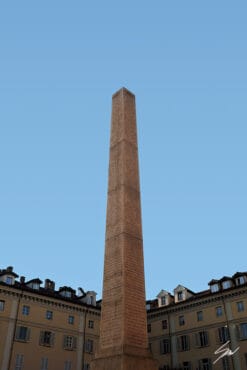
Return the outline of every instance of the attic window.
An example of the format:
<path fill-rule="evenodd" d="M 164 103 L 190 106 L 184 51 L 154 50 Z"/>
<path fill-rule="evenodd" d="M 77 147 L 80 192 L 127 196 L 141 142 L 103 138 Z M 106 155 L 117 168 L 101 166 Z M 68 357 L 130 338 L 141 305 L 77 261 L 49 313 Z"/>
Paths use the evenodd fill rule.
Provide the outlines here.
<path fill-rule="evenodd" d="M 236 285 L 241 285 L 245 283 L 245 279 L 244 276 L 238 276 L 240 277 L 236 278 Z"/>
<path fill-rule="evenodd" d="M 217 284 L 212 284 L 210 288 L 212 293 L 220 291 L 219 290 L 219 285 Z"/>
<path fill-rule="evenodd" d="M 70 298 L 71 298 L 71 291 L 65 290 L 63 291 L 60 292 L 60 293 L 63 297 Z"/>
<path fill-rule="evenodd" d="M 229 280 L 225 280 L 227 281 L 223 281 L 222 284 L 223 289 L 227 289 L 231 287 L 231 281 Z"/>
<path fill-rule="evenodd" d="M 178 291 L 177 293 L 177 297 L 178 301 L 182 301 L 183 299 L 183 291 Z"/>
<path fill-rule="evenodd" d="M 11 285 L 13 285 L 13 277 L 11 276 L 7 276 L 6 279 L 6 284 Z"/>
<path fill-rule="evenodd" d="M 30 287 L 35 290 L 38 290 L 40 287 L 38 283 L 31 283 Z"/>
<path fill-rule="evenodd" d="M 162 296 L 161 299 L 161 305 L 166 305 L 166 300 L 167 302 L 166 296 Z"/>

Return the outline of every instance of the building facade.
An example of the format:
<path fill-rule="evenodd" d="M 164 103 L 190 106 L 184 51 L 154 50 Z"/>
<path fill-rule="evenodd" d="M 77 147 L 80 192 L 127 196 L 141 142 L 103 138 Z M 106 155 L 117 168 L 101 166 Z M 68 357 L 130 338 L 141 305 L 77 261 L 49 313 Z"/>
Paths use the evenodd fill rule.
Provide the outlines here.
<path fill-rule="evenodd" d="M 41 279 L 36 279 L 26 282 L 23 276 L 17 281 L 18 276 L 11 266 L 4 270 L 0 270 L 0 370 L 7 370 L 78 370 L 88 370 L 98 343 L 100 315 L 100 308 L 96 306 L 96 292 L 84 292 L 81 288 L 78 296 L 71 287 L 62 287 L 55 291 L 55 283 L 47 278 L 43 288 Z"/>
<path fill-rule="evenodd" d="M 218 370 L 243 370 L 247 368 L 247 273 L 237 273 L 233 276 L 210 281 L 208 290 L 199 293 L 195 293 L 180 285 L 174 290 L 173 296 L 163 289 L 158 295 L 156 300 L 147 302 L 148 306 L 148 330 L 150 347 L 154 356 L 160 364 L 160 369 L 207 370 L 213 369 Z"/>
<path fill-rule="evenodd" d="M 11 267 L 0 271 L 0 370 L 89 370 L 98 346 L 100 319 L 100 301 L 96 302 L 96 295 L 94 291 L 85 292 L 80 288 L 77 294 L 72 288 L 65 286 L 56 290 L 54 282 L 46 278 L 44 285 L 40 279 L 33 279 L 26 282 L 24 277 L 18 277 Z M 209 289 L 196 293 L 179 284 L 172 294 L 164 290 L 160 292 L 155 300 L 147 301 L 147 328 L 150 348 L 161 369 L 166 370 L 178 369 L 189 370 L 242 370 L 247 369 L 247 273 L 237 273 L 231 277 L 224 277 L 219 280 L 210 280 Z"/>

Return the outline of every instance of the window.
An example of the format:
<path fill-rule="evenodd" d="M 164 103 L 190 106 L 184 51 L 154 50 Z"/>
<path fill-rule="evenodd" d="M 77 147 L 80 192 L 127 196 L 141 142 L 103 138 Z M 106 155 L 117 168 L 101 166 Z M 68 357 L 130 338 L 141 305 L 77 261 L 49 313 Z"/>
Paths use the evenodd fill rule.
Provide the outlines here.
<path fill-rule="evenodd" d="M 22 314 L 25 315 L 29 315 L 30 311 L 30 307 L 26 305 L 23 305 L 22 310 Z"/>
<path fill-rule="evenodd" d="M 177 297 L 178 301 L 182 301 L 183 299 L 183 291 L 178 291 L 177 293 Z"/>
<path fill-rule="evenodd" d="M 169 370 L 170 369 L 169 365 L 164 365 L 163 367 L 159 367 L 159 370 Z"/>
<path fill-rule="evenodd" d="M 166 296 L 162 296 L 161 299 L 161 305 L 166 305 Z"/>
<path fill-rule="evenodd" d="M 244 311 L 244 302 L 242 301 L 238 302 L 237 303 L 237 308 L 238 312 L 240 312 Z"/>
<path fill-rule="evenodd" d="M 90 304 L 93 305 L 94 305 L 94 296 L 91 295 L 90 298 Z"/>
<path fill-rule="evenodd" d="M 202 332 L 199 332 L 195 334 L 196 344 L 197 347 L 204 347 L 208 345 L 209 344 L 208 337 L 208 332 L 204 331 L 200 331 Z"/>
<path fill-rule="evenodd" d="M 162 320 L 162 329 L 164 330 L 168 328 L 168 321 L 166 320 Z"/>
<path fill-rule="evenodd" d="M 218 331 L 218 336 L 220 343 L 224 343 L 228 341 L 230 339 L 229 335 L 229 331 L 227 327 L 226 326 L 218 328 L 217 333 Z"/>
<path fill-rule="evenodd" d="M 184 316 L 179 316 L 179 325 L 182 326 L 185 324 Z"/>
<path fill-rule="evenodd" d="M 60 291 L 60 293 L 63 297 L 70 298 L 72 297 L 72 292 L 68 290 L 64 290 Z"/>
<path fill-rule="evenodd" d="M 30 329 L 26 327 L 22 326 L 17 326 L 16 331 L 15 339 L 19 341 L 28 341 L 30 337 Z"/>
<path fill-rule="evenodd" d="M 202 370 L 210 370 L 212 369 L 211 360 L 207 358 L 203 358 L 205 359 L 201 359 L 199 362 L 199 369 Z"/>
<path fill-rule="evenodd" d="M 219 284 L 215 283 L 217 284 L 212 284 L 210 288 L 212 293 L 218 292 L 219 290 Z"/>
<path fill-rule="evenodd" d="M 170 340 L 168 339 L 164 339 L 160 341 L 160 352 L 161 354 L 165 354 L 170 353 Z"/>
<path fill-rule="evenodd" d="M 94 321 L 93 320 L 89 320 L 88 325 L 89 328 L 93 329 L 94 327 Z"/>
<path fill-rule="evenodd" d="M 38 290 L 39 290 L 40 286 L 40 284 L 38 283 L 32 282 L 34 283 L 32 283 L 29 285 L 31 289 Z"/>
<path fill-rule="evenodd" d="M 216 316 L 219 317 L 223 315 L 223 310 L 221 306 L 217 307 L 216 308 Z"/>
<path fill-rule="evenodd" d="M 44 370 L 48 370 L 48 358 L 44 357 L 45 358 L 41 358 L 41 368 L 39 369 Z"/>
<path fill-rule="evenodd" d="M 198 312 L 197 313 L 197 321 L 202 321 L 203 319 L 203 313 L 204 312 L 200 311 Z"/>
<path fill-rule="evenodd" d="M 89 339 L 85 342 L 85 352 L 90 353 L 94 352 L 93 351 L 93 340 Z"/>
<path fill-rule="evenodd" d="M 76 337 L 70 336 L 64 336 L 64 349 L 71 350 L 77 349 L 76 348 Z"/>
<path fill-rule="evenodd" d="M 90 365 L 88 363 L 84 363 L 83 368 L 83 370 L 90 370 Z"/>
<path fill-rule="evenodd" d="M 147 324 L 147 332 L 150 333 L 151 331 L 151 324 Z"/>
<path fill-rule="evenodd" d="M 177 345 L 178 351 L 188 351 L 190 349 L 189 340 L 189 336 L 187 335 L 183 335 L 177 338 Z"/>
<path fill-rule="evenodd" d="M 23 369 L 24 355 L 20 354 L 17 354 L 16 357 L 15 364 L 15 368 L 13 369 L 17 370 L 21 370 Z"/>
<path fill-rule="evenodd" d="M 48 346 L 52 346 L 54 343 L 54 333 L 53 333 L 49 331 L 41 331 L 40 336 L 40 345 Z"/>
<path fill-rule="evenodd" d="M 74 323 L 74 316 L 70 315 L 69 317 L 68 315 L 68 323 L 73 325 Z"/>
<path fill-rule="evenodd" d="M 51 320 L 53 319 L 53 312 L 48 310 L 46 312 L 46 319 Z"/>
<path fill-rule="evenodd" d="M 5 301 L 1 300 L 0 301 L 0 311 L 4 311 Z"/>
<path fill-rule="evenodd" d="M 232 285 L 230 280 L 226 280 L 228 281 L 224 281 L 222 284 L 223 289 L 229 289 Z"/>
<path fill-rule="evenodd" d="M 67 361 L 69 360 L 65 361 L 64 366 L 64 370 L 71 370 L 72 369 L 72 365 L 71 361 Z"/>
<path fill-rule="evenodd" d="M 247 353 L 244 354 L 245 360 L 245 364 L 247 368 Z"/>
<path fill-rule="evenodd" d="M 241 324 L 237 327 L 238 329 L 238 336 L 240 340 L 242 340 L 247 339 L 247 323 L 243 323 Z"/>
<path fill-rule="evenodd" d="M 222 358 L 222 366 L 223 370 L 230 370 L 229 358 L 230 357 L 226 356 Z"/>
<path fill-rule="evenodd" d="M 245 283 L 245 279 L 244 276 L 241 276 L 237 278 L 236 278 L 235 282 L 236 280 L 236 285 L 242 285 Z"/>
<path fill-rule="evenodd" d="M 6 279 L 6 284 L 11 285 L 13 284 L 13 277 L 7 276 Z"/>
<path fill-rule="evenodd" d="M 185 361 L 184 363 L 183 361 L 182 369 L 185 370 L 191 370 L 191 363 L 187 361 Z"/>

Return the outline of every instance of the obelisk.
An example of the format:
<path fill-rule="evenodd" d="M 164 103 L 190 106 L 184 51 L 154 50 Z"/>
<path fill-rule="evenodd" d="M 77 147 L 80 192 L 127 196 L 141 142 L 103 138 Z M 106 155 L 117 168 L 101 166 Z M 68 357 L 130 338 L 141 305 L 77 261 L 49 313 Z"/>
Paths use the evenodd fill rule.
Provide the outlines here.
<path fill-rule="evenodd" d="M 123 87 L 112 96 L 112 109 L 108 189 L 104 269 L 103 290 L 99 347 L 91 369 L 100 370 L 153 370 L 158 368 L 150 353 L 148 346 L 146 310 L 145 305 L 145 293 L 143 247 L 140 194 L 138 155 L 135 102 L 135 96 Z"/>

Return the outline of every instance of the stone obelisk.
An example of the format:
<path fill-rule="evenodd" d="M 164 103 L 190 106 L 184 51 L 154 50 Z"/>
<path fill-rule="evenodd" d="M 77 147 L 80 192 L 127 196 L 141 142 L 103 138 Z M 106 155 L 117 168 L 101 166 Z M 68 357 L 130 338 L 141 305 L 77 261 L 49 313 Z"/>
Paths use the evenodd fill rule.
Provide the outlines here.
<path fill-rule="evenodd" d="M 148 344 L 145 299 L 144 267 L 141 212 L 136 120 L 135 103 L 135 96 L 123 87 L 112 96 L 112 109 L 108 193 L 106 230 L 105 249 L 104 273 L 102 305 L 99 349 L 92 364 L 92 369 L 101 370 L 153 370 L 158 368 L 149 351 Z"/>

